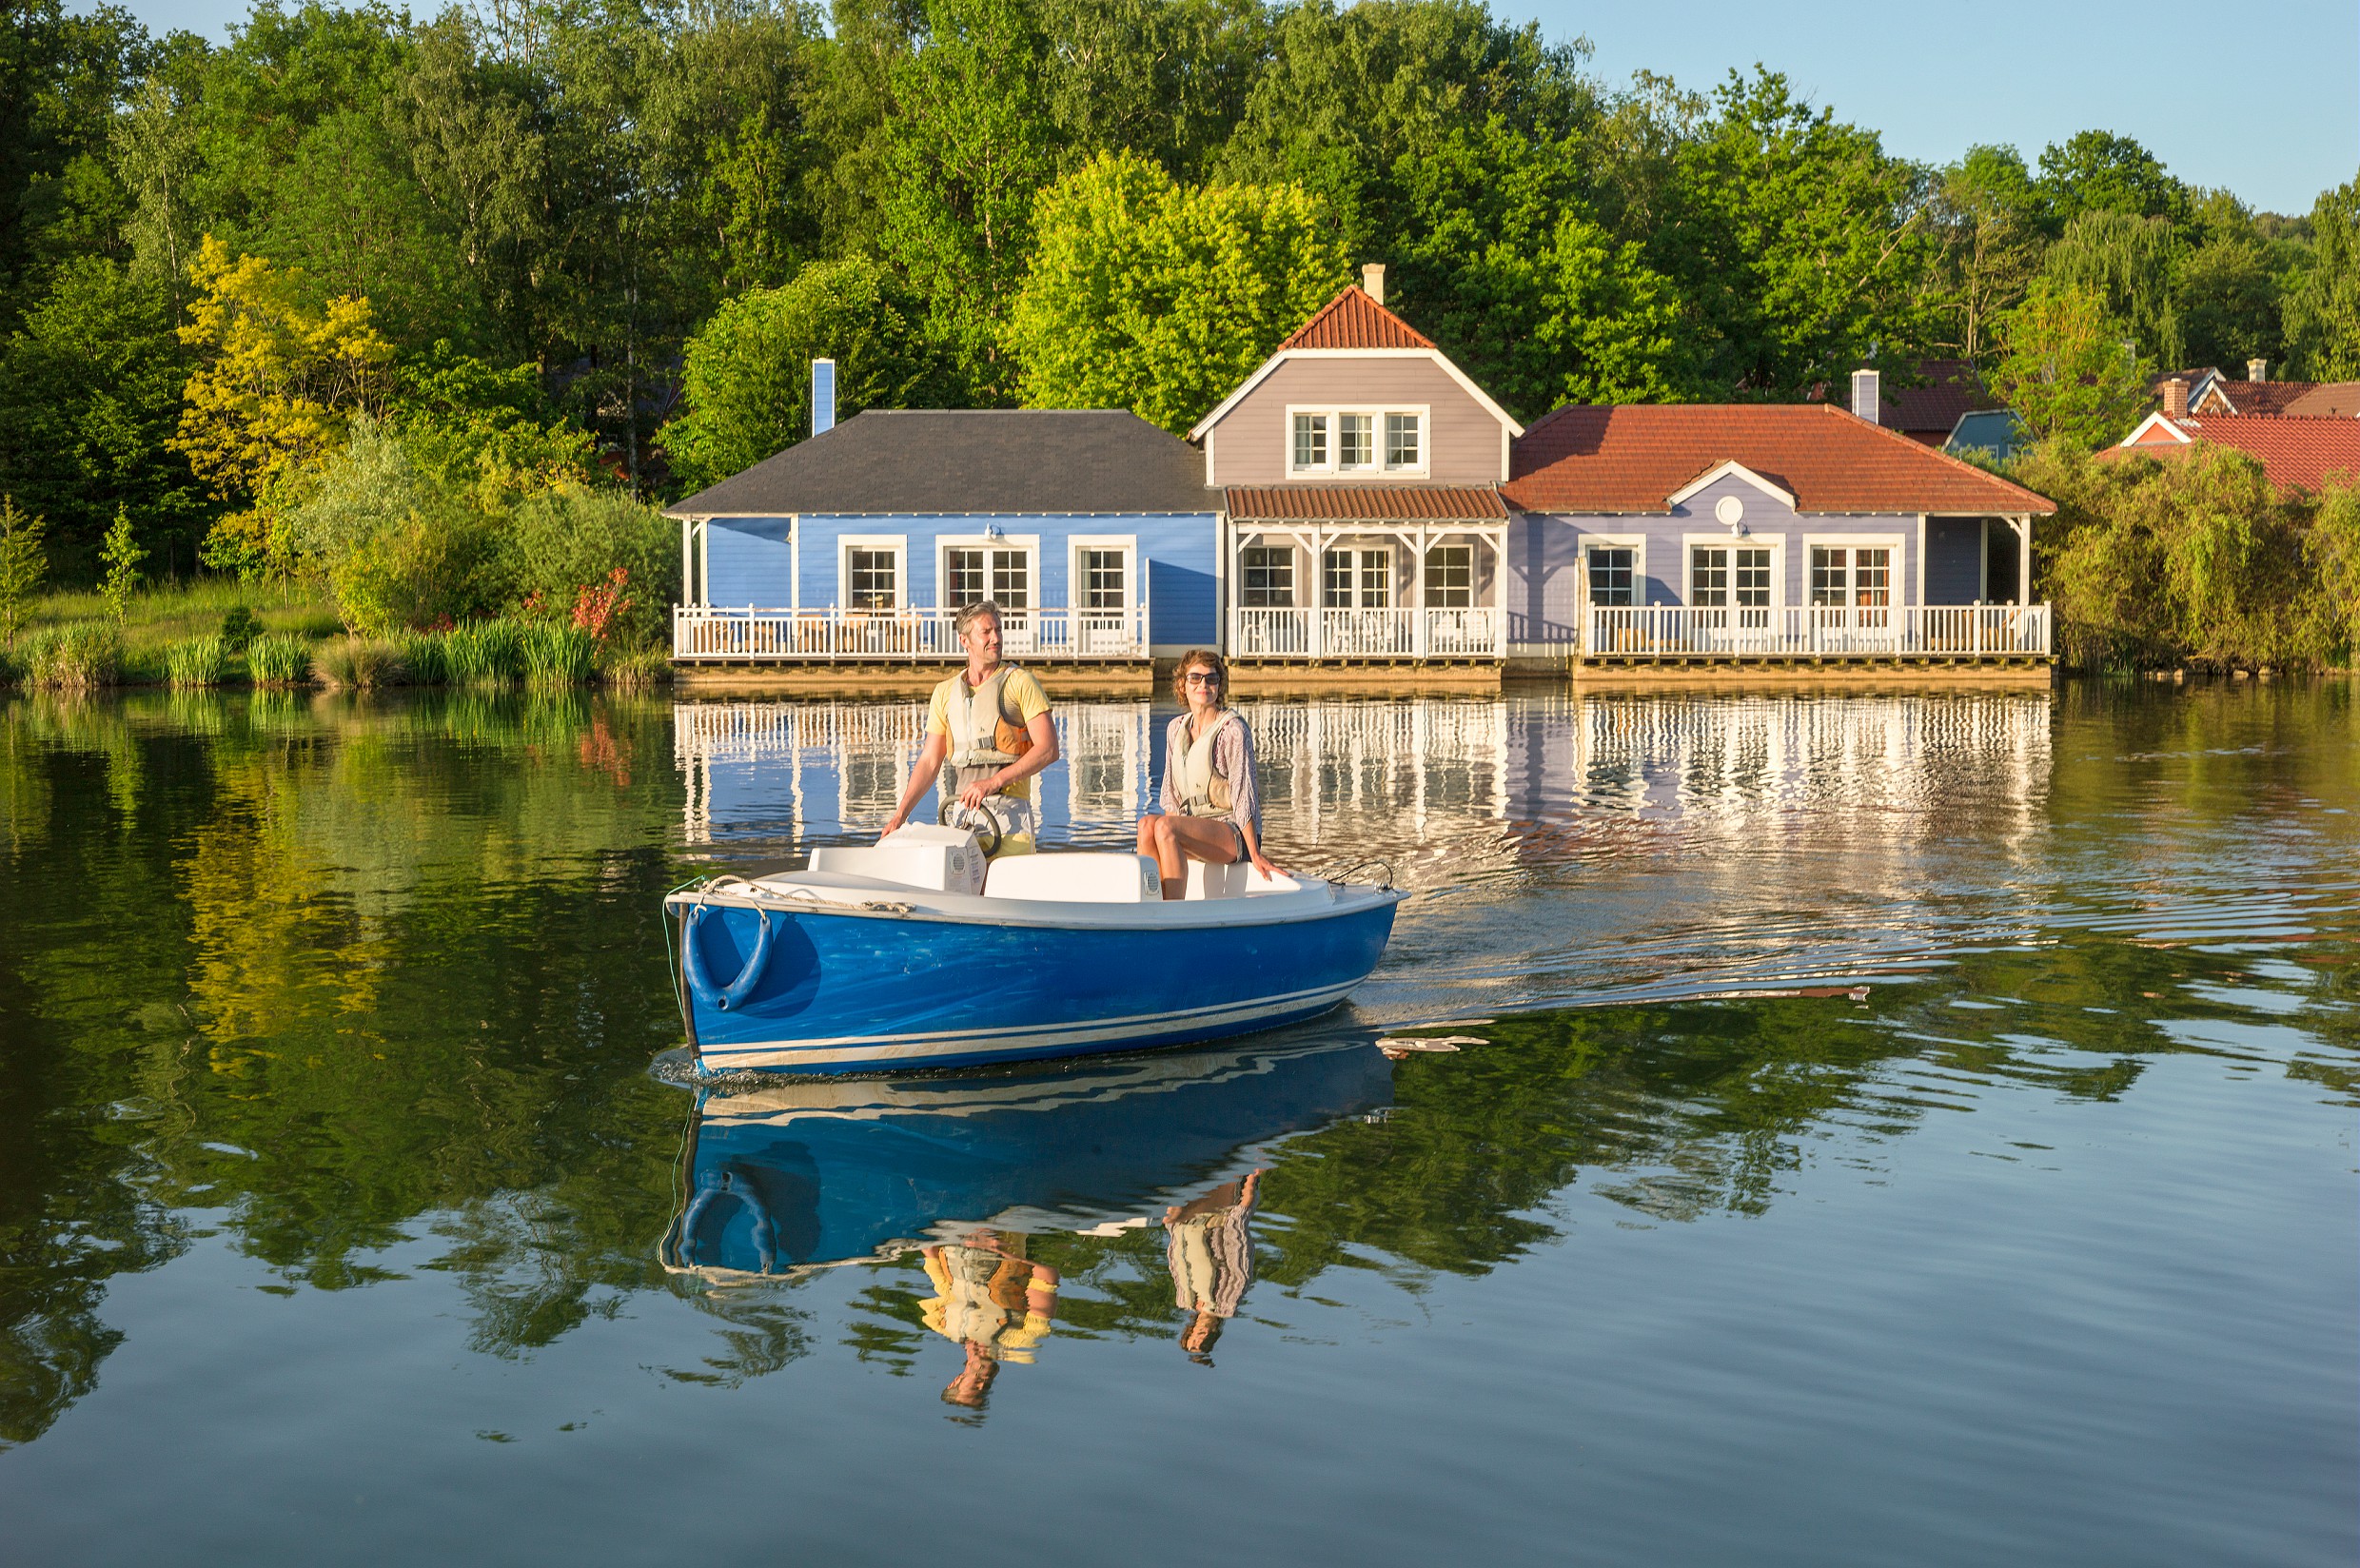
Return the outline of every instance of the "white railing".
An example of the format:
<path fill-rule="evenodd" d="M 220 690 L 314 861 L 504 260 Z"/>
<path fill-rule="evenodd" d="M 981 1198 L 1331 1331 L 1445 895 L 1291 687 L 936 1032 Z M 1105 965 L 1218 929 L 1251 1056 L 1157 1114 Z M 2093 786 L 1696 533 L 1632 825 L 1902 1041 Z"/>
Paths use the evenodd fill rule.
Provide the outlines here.
<path fill-rule="evenodd" d="M 1501 613 L 1493 607 L 1445 609 L 1328 609 L 1253 607 L 1232 611 L 1230 656 L 1245 658 L 1355 659 L 1491 658 L 1504 657 Z"/>
<path fill-rule="evenodd" d="M 1858 657 L 2047 657 L 2051 652 L 2050 606 L 2027 605 L 1731 608 L 1682 606 L 1590 606 L 1585 612 L 1583 656 L 1592 658 Z"/>
<path fill-rule="evenodd" d="M 674 657 L 684 661 L 951 661 L 966 657 L 954 628 L 955 610 L 937 608 L 862 611 L 833 608 L 797 610 L 682 606 L 674 613 Z M 1120 610 L 1049 608 L 1002 612 L 1003 652 L 1011 658 L 1134 659 L 1148 657 L 1148 609 L 1137 606 Z"/>

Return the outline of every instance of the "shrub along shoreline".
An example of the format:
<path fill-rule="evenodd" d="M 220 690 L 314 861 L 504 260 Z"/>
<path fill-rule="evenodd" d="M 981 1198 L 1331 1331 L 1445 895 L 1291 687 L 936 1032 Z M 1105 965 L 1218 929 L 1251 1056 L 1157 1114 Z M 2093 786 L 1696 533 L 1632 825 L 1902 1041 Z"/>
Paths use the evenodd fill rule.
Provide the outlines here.
<path fill-rule="evenodd" d="M 83 691 L 140 686 L 195 689 L 241 686 L 367 691 L 398 687 L 570 687 L 602 684 L 620 690 L 642 690 L 670 680 L 670 662 L 660 649 L 629 650 L 602 641 L 586 628 L 557 618 L 523 619 L 508 617 L 382 637 L 348 636 L 316 640 L 295 633 L 259 633 L 257 622 L 233 611 L 222 631 L 134 648 L 121 627 L 106 619 L 85 619 L 30 631 L 0 657 L 0 684 L 38 690 Z"/>

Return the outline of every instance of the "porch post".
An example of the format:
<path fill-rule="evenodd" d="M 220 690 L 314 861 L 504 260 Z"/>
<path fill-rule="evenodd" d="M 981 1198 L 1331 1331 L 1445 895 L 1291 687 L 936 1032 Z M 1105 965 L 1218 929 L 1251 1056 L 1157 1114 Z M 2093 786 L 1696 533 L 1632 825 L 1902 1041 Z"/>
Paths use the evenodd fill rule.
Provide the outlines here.
<path fill-rule="evenodd" d="M 1504 660 L 1505 656 L 1508 607 L 1505 550 L 1506 534 L 1513 522 L 1498 526 L 1492 540 L 1495 554 L 1495 610 L 1496 614 L 1494 657 Z"/>
<path fill-rule="evenodd" d="M 2030 515 L 2020 515 L 2016 520 L 2019 545 L 2018 591 L 2016 600 L 2019 605 L 2028 606 L 2032 603 L 2030 577 L 2032 565 L 2031 536 L 2032 521 Z"/>
<path fill-rule="evenodd" d="M 694 539 L 695 519 L 684 517 L 681 520 L 681 559 L 682 571 L 680 602 L 683 606 L 694 604 L 695 574 Z"/>
<path fill-rule="evenodd" d="M 1309 533 L 1310 563 L 1308 578 L 1308 651 L 1312 660 L 1320 660 L 1326 653 L 1325 621 L 1325 555 L 1329 535 L 1315 524 Z"/>
<path fill-rule="evenodd" d="M 1427 657 L 1430 641 L 1424 587 L 1428 549 L 1428 531 L 1422 523 L 1415 532 L 1412 587 L 1413 604 L 1416 612 L 1413 617 L 1413 657 L 1421 662 Z"/>

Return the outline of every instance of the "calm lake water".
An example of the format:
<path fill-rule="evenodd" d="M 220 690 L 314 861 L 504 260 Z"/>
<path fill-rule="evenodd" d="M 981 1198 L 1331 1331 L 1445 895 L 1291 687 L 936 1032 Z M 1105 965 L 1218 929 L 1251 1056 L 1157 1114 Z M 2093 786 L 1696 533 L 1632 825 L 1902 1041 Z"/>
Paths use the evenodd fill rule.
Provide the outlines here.
<path fill-rule="evenodd" d="M 1302 868 L 1383 856 L 1411 889 L 1387 962 L 1342 1013 L 1224 1048 L 1004 1073 L 694 1095 L 658 1061 L 680 1041 L 656 911 L 661 891 L 712 862 L 785 855 L 874 831 L 915 744 L 916 704 L 680 704 L 563 696 L 164 697 L 0 707 L 0 1558 L 12 1562 L 1343 1562 L 2350 1564 L 2360 1558 L 2360 1245 L 2355 1245 L 2360 738 L 2349 685 L 2075 686 L 2055 694 L 1256 702 L 1273 853 Z M 1072 705 L 1045 801 L 1052 837 L 1120 843 L 1154 782 L 1162 716 L 1141 702 Z M 1378 1038 L 1457 1039 L 1455 1050 L 1380 1051 Z"/>

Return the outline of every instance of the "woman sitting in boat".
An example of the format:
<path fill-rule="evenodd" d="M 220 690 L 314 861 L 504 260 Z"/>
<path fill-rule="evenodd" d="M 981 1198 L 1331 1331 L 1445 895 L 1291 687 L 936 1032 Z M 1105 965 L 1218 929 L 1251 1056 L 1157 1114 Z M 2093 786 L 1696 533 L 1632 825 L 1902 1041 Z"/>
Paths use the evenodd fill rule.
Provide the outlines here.
<path fill-rule="evenodd" d="M 1217 651 L 1194 650 L 1180 660 L 1173 690 L 1186 708 L 1169 728 L 1160 814 L 1147 815 L 1139 824 L 1137 849 L 1157 861 L 1163 898 L 1173 901 L 1185 897 L 1188 860 L 1225 865 L 1248 860 L 1267 878 L 1280 873 L 1263 853 L 1252 744 L 1248 724 L 1225 704 L 1229 677 L 1225 659 Z"/>

